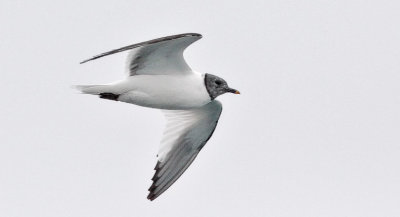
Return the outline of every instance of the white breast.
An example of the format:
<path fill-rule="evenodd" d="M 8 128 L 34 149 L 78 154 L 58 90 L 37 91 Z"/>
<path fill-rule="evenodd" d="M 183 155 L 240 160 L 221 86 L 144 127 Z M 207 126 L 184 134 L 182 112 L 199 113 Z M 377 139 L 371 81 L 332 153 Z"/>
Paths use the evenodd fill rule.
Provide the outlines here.
<path fill-rule="evenodd" d="M 204 75 L 197 73 L 193 73 L 186 75 L 137 75 L 129 77 L 128 79 L 114 86 L 119 89 L 121 94 L 118 100 L 125 102 L 147 107 L 163 109 L 187 109 L 200 107 L 210 102 L 211 100 L 204 84 Z"/>

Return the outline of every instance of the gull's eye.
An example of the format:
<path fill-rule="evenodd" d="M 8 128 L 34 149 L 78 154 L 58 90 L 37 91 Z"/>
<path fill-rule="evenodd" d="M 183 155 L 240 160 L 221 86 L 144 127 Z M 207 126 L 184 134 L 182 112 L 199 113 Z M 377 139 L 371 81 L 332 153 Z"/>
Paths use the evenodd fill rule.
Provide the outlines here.
<path fill-rule="evenodd" d="M 219 85 L 218 86 L 222 84 L 223 83 L 219 80 L 217 80 L 216 79 L 215 84 Z"/>

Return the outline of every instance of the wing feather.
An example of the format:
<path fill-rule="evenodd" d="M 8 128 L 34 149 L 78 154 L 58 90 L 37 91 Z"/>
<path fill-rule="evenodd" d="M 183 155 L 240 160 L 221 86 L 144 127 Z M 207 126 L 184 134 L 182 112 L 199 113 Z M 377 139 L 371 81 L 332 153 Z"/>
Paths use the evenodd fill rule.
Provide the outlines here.
<path fill-rule="evenodd" d="M 185 61 L 183 56 L 183 52 L 188 46 L 202 37 L 200 34 L 194 33 L 186 33 L 184 34 L 174 35 L 155 39 L 131 45 L 120 48 L 99 54 L 81 62 L 81 64 L 106 56 L 125 51 L 131 50 L 127 58 L 126 69 L 128 76 L 144 74 L 183 74 L 192 72 L 190 68 Z"/>
<path fill-rule="evenodd" d="M 207 142 L 212 135 L 215 129 L 222 110 L 222 106 L 220 102 L 214 100 L 206 105 L 198 109 L 179 111 L 169 110 L 163 111 L 167 119 L 167 125 L 158 156 L 158 161 L 155 168 L 156 172 L 152 178 L 153 182 L 149 189 L 148 199 L 153 200 L 163 193 L 166 190 L 179 178 L 195 159 L 202 148 Z"/>

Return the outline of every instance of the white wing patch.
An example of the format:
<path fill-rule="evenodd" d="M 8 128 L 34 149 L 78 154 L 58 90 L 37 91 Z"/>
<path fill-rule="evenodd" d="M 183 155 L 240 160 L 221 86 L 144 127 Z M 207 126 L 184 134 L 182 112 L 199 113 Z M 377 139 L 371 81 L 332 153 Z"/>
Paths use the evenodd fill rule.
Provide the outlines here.
<path fill-rule="evenodd" d="M 166 190 L 178 179 L 192 162 L 211 136 L 215 129 L 223 107 L 219 101 L 213 101 L 200 108 L 191 110 L 167 110 L 163 111 L 167 119 L 167 124 L 158 155 L 158 162 L 155 169 L 156 173 L 152 179 L 153 183 L 149 190 L 148 199 L 153 200 L 163 193 Z"/>
<path fill-rule="evenodd" d="M 132 50 L 128 56 L 126 66 L 126 71 L 129 76 L 144 74 L 156 75 L 161 74 L 184 74 L 189 73 L 192 71 L 184 59 L 183 55 L 183 51 L 192 43 L 200 38 L 195 36 L 187 36 L 179 38 L 165 41 L 157 43 L 148 45 Z"/>

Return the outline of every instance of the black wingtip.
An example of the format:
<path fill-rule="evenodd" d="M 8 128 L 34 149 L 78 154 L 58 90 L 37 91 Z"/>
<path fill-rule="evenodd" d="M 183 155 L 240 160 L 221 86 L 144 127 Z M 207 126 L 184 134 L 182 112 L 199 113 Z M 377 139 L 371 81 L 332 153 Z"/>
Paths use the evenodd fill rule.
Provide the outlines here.
<path fill-rule="evenodd" d="M 149 192 L 148 197 L 147 195 L 147 200 L 148 198 L 151 202 L 152 201 L 158 197 L 155 193 L 154 191 L 156 190 L 157 186 L 156 187 L 155 182 L 153 182 L 153 183 L 148 190 Z"/>
<path fill-rule="evenodd" d="M 147 197 L 150 201 L 152 201 L 158 197 L 158 195 L 154 193 L 158 186 L 156 186 L 156 183 L 160 177 L 158 177 L 158 175 L 162 167 L 160 161 L 157 161 L 157 163 L 154 169 L 156 171 L 154 175 L 151 180 L 153 181 L 153 182 L 149 189 L 148 188 L 149 193 Z"/>
<path fill-rule="evenodd" d="M 83 64 L 90 61 L 100 58 L 99 56 L 95 56 L 93 57 L 82 61 L 78 64 Z"/>
<path fill-rule="evenodd" d="M 91 59 L 87 59 L 87 60 L 82 61 L 78 64 L 83 64 L 89 61 L 91 61 Z"/>
<path fill-rule="evenodd" d="M 156 198 L 154 194 L 150 193 L 149 194 L 147 197 L 148 200 L 152 201 Z"/>
<path fill-rule="evenodd" d="M 154 169 L 154 170 L 158 170 L 160 167 L 161 162 L 159 161 L 157 161 L 156 165 Z"/>
<path fill-rule="evenodd" d="M 186 33 L 184 34 L 180 34 L 183 36 L 189 36 L 202 37 L 202 35 L 198 33 Z"/>

